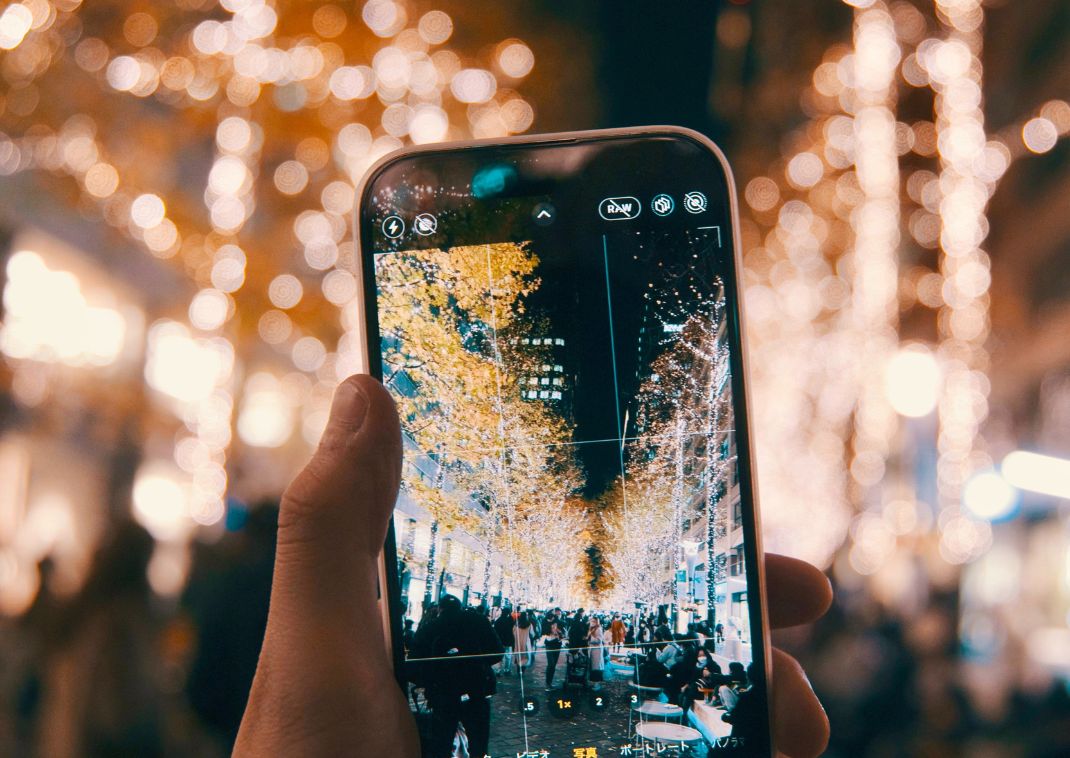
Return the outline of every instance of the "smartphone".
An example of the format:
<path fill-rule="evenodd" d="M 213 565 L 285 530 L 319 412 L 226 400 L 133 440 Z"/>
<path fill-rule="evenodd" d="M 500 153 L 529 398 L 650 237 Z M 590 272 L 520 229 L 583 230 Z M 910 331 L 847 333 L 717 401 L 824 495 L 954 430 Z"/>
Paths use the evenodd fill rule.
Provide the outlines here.
<path fill-rule="evenodd" d="M 419 723 L 426 757 L 580 757 L 633 755 L 771 756 L 769 703 L 770 646 L 763 597 L 763 564 L 747 415 L 736 192 L 729 167 L 718 147 L 698 133 L 673 127 L 649 127 L 426 146 L 393 153 L 370 169 L 358 193 L 357 232 L 369 371 L 384 382 L 399 406 L 404 442 L 402 486 L 384 553 L 382 588 L 384 621 L 399 681 Z"/>

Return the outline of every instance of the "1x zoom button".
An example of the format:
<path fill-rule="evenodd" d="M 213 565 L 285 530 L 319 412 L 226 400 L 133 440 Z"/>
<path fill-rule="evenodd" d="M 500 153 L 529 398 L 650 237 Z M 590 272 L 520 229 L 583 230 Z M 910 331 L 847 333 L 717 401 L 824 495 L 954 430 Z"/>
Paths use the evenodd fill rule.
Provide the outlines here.
<path fill-rule="evenodd" d="M 641 213 L 641 205 L 635 197 L 625 196 L 623 197 L 612 197 L 604 199 L 599 206 L 599 215 L 604 219 L 609 221 L 634 219 Z"/>

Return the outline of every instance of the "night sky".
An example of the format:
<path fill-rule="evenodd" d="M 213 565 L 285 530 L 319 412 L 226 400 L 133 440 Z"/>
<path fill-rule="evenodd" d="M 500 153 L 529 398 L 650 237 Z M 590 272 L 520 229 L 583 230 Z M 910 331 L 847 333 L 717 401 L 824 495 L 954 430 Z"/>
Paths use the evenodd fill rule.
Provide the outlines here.
<path fill-rule="evenodd" d="M 551 320 L 551 334 L 544 335 L 566 339 L 565 372 L 573 393 L 572 412 L 576 442 L 618 439 L 618 418 L 614 400 L 613 349 L 611 345 L 604 256 L 600 244 L 562 250 L 556 245 L 535 245 L 534 249 L 542 262 L 537 272 L 543 281 L 541 287 L 527 299 L 528 307 Z M 637 267 L 627 249 L 618 244 L 609 249 L 615 345 L 622 420 L 627 406 L 637 390 L 636 368 L 638 339 L 642 313 L 642 293 L 649 275 Z M 583 496 L 595 498 L 620 474 L 619 443 L 612 441 L 577 445 L 576 454 L 587 476 Z"/>

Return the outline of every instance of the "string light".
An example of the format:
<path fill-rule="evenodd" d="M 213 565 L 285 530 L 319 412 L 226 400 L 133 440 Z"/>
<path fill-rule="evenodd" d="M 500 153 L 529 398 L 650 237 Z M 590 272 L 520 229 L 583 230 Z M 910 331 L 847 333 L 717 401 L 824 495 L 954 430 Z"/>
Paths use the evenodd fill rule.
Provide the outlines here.
<path fill-rule="evenodd" d="M 938 405 L 939 424 L 937 474 L 941 514 L 940 554 L 955 564 L 974 559 L 991 544 L 991 531 L 986 522 L 979 522 L 967 529 L 962 522 L 961 500 L 966 482 L 976 471 L 992 467 L 992 461 L 982 448 L 979 428 L 987 415 L 988 357 L 985 345 L 989 330 L 988 255 L 979 247 L 988 230 L 985 207 L 996 183 L 986 182 L 977 169 L 987 147 L 980 93 L 983 74 L 981 57 L 983 10 L 977 0 L 938 0 L 936 7 L 946 34 L 943 39 L 929 39 L 919 45 L 919 56 L 935 91 L 936 130 L 940 161 L 939 183 L 940 251 L 939 272 L 943 279 L 942 300 L 937 324 L 941 340 L 938 350 L 945 373 L 944 391 Z"/>
<path fill-rule="evenodd" d="M 991 528 L 961 510 L 962 487 L 972 473 L 992 467 L 979 438 L 987 409 L 989 259 L 979 245 L 987 231 L 985 204 L 1012 161 L 1051 148 L 1052 126 L 1060 138 L 1070 130 L 1070 105 L 1055 99 L 995 137 L 986 136 L 980 108 L 983 70 L 979 61 L 983 8 L 972 0 L 934 5 L 945 38 L 925 38 L 929 16 L 911 5 L 856 0 L 853 46 L 832 45 L 814 70 L 811 90 L 802 96 L 811 121 L 785 141 L 791 146 L 781 168 L 750 180 L 743 193 L 749 213 L 741 228 L 746 254 L 744 280 L 755 392 L 754 412 L 764 521 L 770 546 L 825 564 L 848 535 L 848 564 L 863 575 L 877 572 L 892 556 L 897 545 L 936 525 L 940 556 L 955 564 L 974 559 L 991 543 Z M 939 477 L 938 518 L 918 498 L 902 460 L 908 454 L 896 414 L 921 415 L 937 405 Z M 939 342 L 934 349 L 912 343 L 899 348 L 898 311 L 902 302 L 934 309 Z M 896 120 L 899 74 L 908 86 L 936 96 L 934 119 L 903 123 Z M 939 250 L 938 271 L 918 266 L 900 272 L 900 221 L 921 248 Z M 933 169 L 902 170 L 903 156 L 937 162 Z M 899 176 L 915 208 L 900 215 Z"/>

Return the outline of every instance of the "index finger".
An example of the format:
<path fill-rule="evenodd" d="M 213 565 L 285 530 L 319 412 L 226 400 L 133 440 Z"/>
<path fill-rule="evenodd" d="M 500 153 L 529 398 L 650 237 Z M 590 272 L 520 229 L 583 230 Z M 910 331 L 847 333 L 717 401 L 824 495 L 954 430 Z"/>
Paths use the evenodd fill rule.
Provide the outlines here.
<path fill-rule="evenodd" d="M 805 561 L 777 554 L 765 554 L 766 588 L 770 624 L 774 629 L 809 623 L 821 617 L 830 607 L 833 595 L 830 581 L 820 570 Z"/>

